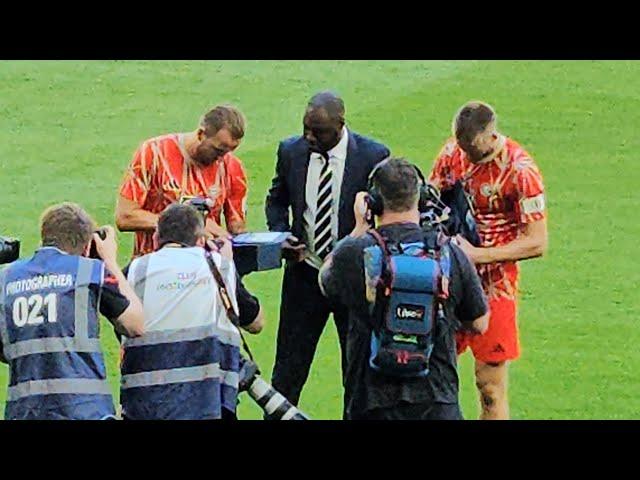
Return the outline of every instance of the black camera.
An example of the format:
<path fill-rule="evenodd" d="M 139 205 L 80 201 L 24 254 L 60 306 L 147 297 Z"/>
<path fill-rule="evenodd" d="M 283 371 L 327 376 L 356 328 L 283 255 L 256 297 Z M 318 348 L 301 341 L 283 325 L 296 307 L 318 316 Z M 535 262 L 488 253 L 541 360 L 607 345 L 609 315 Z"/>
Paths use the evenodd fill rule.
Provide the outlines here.
<path fill-rule="evenodd" d="M 256 363 L 241 356 L 241 369 L 239 373 L 239 392 L 246 391 L 249 395 L 261 408 L 265 413 L 265 419 L 270 420 L 309 420 L 309 417 L 292 404 L 281 394 L 277 391 L 268 383 L 259 376 L 260 372 Z"/>
<path fill-rule="evenodd" d="M 95 242 L 92 238 L 91 242 L 91 246 L 90 249 L 89 258 L 97 259 L 101 258 L 99 254 L 98 253 Z M 100 228 L 93 233 L 96 233 L 103 240 L 105 240 L 107 235 L 107 230 L 104 228 Z"/>
<path fill-rule="evenodd" d="M 211 210 L 211 205 L 207 198 L 201 197 L 185 197 L 181 203 L 191 206 L 197 210 L 203 217 L 203 220 L 206 224 L 206 220 Z"/>
<path fill-rule="evenodd" d="M 241 277 L 253 272 L 280 268 L 282 264 L 282 244 L 290 234 L 283 232 L 266 232 L 253 234 L 249 233 L 234 235 L 232 242 L 234 261 L 236 269 Z M 182 203 L 189 205 L 201 213 L 205 222 L 211 210 L 211 204 L 209 199 L 201 197 L 190 197 L 183 200 Z M 223 242 L 219 240 L 210 240 L 218 249 L 222 247 Z M 211 246 L 208 241 L 207 249 L 212 250 Z"/>
<path fill-rule="evenodd" d="M 478 231 L 477 225 L 473 215 L 473 209 L 470 198 L 464 190 L 462 183 L 459 179 L 452 187 L 441 192 L 441 201 L 450 208 L 450 214 L 445 223 L 449 235 L 454 236 L 459 234 L 472 244 L 477 247 L 481 245 L 481 240 Z"/>
<path fill-rule="evenodd" d="M 203 214 L 206 217 L 210 212 L 211 207 L 206 198 L 198 197 L 194 197 L 187 201 L 187 203 Z"/>
<path fill-rule="evenodd" d="M 20 240 L 14 238 L 4 237 L 0 236 L 0 264 L 4 264 L 13 262 L 19 258 L 20 246 Z"/>
<path fill-rule="evenodd" d="M 481 243 L 473 213 L 471 202 L 466 194 L 460 181 L 450 188 L 440 191 L 432 185 L 428 185 L 428 208 L 420 212 L 420 223 L 424 231 L 437 230 L 451 237 L 458 235 L 462 236 L 475 246 L 480 246 Z"/>

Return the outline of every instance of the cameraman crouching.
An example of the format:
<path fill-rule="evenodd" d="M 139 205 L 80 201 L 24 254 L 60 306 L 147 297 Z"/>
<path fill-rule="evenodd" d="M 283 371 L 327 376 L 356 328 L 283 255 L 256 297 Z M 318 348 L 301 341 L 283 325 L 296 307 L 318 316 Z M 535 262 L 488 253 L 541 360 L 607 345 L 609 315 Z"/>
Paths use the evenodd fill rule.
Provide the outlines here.
<path fill-rule="evenodd" d="M 145 314 L 145 335 L 136 339 L 125 339 L 122 365 L 121 398 L 123 417 L 130 420 L 149 419 L 190 419 L 194 420 L 235 418 L 240 368 L 240 332 L 231 321 L 219 295 L 219 286 L 214 278 L 206 257 L 210 255 L 220 272 L 234 308 L 239 314 L 239 325 L 251 333 L 258 333 L 263 327 L 263 315 L 258 301 L 244 289 L 235 270 L 230 242 L 221 239 L 222 245 L 217 251 L 206 252 L 206 234 L 201 214 L 190 205 L 172 204 L 161 213 L 154 239 L 156 251 L 133 260 L 128 270 L 128 278 L 142 300 Z"/>
<path fill-rule="evenodd" d="M 458 247 L 440 238 L 435 230 L 424 232 L 419 225 L 420 215 L 419 205 L 426 205 L 426 185 L 417 167 L 402 159 L 392 158 L 380 163 L 371 173 L 368 193 L 358 193 L 354 207 L 356 226 L 352 233 L 338 244 L 321 269 L 319 276 L 321 288 L 329 298 L 349 308 L 349 329 L 347 339 L 347 365 L 345 383 L 346 419 L 434 420 L 439 419 L 462 419 L 458 401 L 458 382 L 454 331 L 461 321 L 463 327 L 478 332 L 485 331 L 488 322 L 487 305 L 478 276 L 471 262 Z M 378 229 L 370 230 L 366 220 L 372 212 L 378 219 Z"/>
<path fill-rule="evenodd" d="M 9 364 L 10 376 L 5 415 L 5 419 L 24 419 L 41 420 L 66 419 L 95 420 L 116 417 L 110 388 L 106 380 L 105 366 L 99 339 L 99 312 L 112 322 L 118 332 L 128 336 L 143 334 L 143 311 L 141 303 L 124 277 L 117 263 L 117 246 L 113 227 L 104 227 L 105 238 L 101 239 L 90 216 L 76 204 L 64 203 L 47 208 L 41 219 L 41 233 L 42 245 L 31 258 L 14 262 L 0 273 L 0 336 L 2 340 L 0 359 Z M 88 258 L 93 241 L 100 259 Z"/>

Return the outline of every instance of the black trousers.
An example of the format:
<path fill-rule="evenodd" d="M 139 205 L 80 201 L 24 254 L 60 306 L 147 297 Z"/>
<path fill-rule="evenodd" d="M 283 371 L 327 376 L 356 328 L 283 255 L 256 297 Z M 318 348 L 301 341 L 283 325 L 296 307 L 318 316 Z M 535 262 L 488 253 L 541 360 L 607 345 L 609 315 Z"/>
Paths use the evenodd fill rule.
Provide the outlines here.
<path fill-rule="evenodd" d="M 327 299 L 321 293 L 318 282 L 318 270 L 303 262 L 286 266 L 283 278 L 275 364 L 272 377 L 272 386 L 297 407 L 302 389 L 307 379 L 319 339 L 332 312 L 340 341 L 342 377 L 344 383 L 346 340 L 348 323 L 348 311 L 343 307 L 330 305 Z"/>
<path fill-rule="evenodd" d="M 375 409 L 353 416 L 352 420 L 464 420 L 458 404 L 448 404 L 436 403 L 420 404 L 402 403 L 394 407 Z"/>
<path fill-rule="evenodd" d="M 236 413 L 230 411 L 225 408 L 221 408 L 221 418 L 219 419 L 205 420 L 202 421 L 226 421 L 224 422 L 233 421 L 237 421 L 238 419 Z M 125 421 L 133 421 L 124 415 L 122 415 L 122 420 Z"/>

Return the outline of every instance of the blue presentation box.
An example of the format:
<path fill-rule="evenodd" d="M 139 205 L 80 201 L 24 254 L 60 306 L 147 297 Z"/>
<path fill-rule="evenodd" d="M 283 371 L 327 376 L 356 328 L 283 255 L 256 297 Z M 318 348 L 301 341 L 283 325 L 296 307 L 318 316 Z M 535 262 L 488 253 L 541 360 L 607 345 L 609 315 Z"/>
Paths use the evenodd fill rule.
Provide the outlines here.
<path fill-rule="evenodd" d="M 282 254 L 281 256 L 282 243 L 290 236 L 290 232 L 260 232 L 256 233 L 245 233 L 234 236 L 232 240 L 235 266 L 241 276 L 251 272 L 277 269 L 282 266 Z"/>

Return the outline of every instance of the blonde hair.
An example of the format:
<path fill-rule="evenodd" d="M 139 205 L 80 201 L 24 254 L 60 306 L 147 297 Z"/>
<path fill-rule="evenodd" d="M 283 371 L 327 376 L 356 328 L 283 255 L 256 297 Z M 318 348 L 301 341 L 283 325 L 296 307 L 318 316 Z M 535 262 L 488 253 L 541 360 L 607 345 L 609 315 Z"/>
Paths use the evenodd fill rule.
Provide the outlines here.
<path fill-rule="evenodd" d="M 207 137 L 213 136 L 220 130 L 224 128 L 228 129 L 234 139 L 239 140 L 243 138 L 245 131 L 245 119 L 241 111 L 232 105 L 227 104 L 223 105 L 218 105 L 204 115 L 200 123 L 201 128 L 203 128 Z"/>

